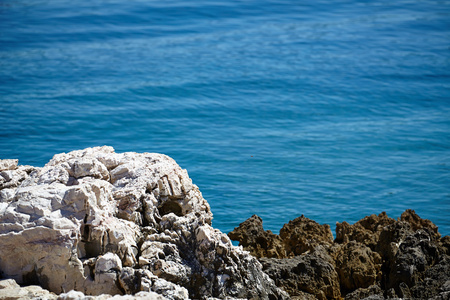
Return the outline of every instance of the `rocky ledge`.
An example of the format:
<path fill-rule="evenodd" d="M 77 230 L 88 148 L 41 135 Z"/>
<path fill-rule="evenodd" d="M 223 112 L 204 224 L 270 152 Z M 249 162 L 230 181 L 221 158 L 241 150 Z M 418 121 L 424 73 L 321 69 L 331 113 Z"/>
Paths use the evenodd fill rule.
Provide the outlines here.
<path fill-rule="evenodd" d="M 321 225 L 303 216 L 291 221 L 283 226 L 279 235 L 264 230 L 261 217 L 254 215 L 228 234 L 230 238 L 237 241 L 263 264 L 263 270 L 275 281 L 276 285 L 289 293 L 292 299 L 344 299 L 348 300 L 365 299 L 432 299 L 439 300 L 450 299 L 450 236 L 441 237 L 436 226 L 430 220 L 422 219 L 412 210 L 406 210 L 397 220 L 390 218 L 384 213 L 368 216 L 352 225 L 345 222 L 336 224 L 336 239 L 334 240 L 329 225 Z"/>
<path fill-rule="evenodd" d="M 335 241 L 328 225 L 321 225 L 302 216 L 286 224 L 278 235 L 264 230 L 260 217 L 253 216 L 227 235 L 211 227 L 212 214 L 208 204 L 185 170 L 181 169 L 174 160 L 164 155 L 151 153 L 115 153 L 113 148 L 105 146 L 55 155 L 44 167 L 20 166 L 17 160 L 0 160 L 0 299 L 271 299 L 382 299 L 387 298 L 450 299 L 450 236 L 441 237 L 434 224 L 417 216 L 414 211 L 408 210 L 397 220 L 391 219 L 384 213 L 367 217 L 352 225 L 345 222 L 337 224 Z M 241 246 L 233 247 L 230 238 L 239 241 Z"/>
<path fill-rule="evenodd" d="M 273 280 L 263 272 L 261 263 L 242 248 L 233 246 L 227 235 L 211 227 L 212 214 L 209 205 L 188 176 L 187 172 L 179 167 L 174 160 L 165 155 L 146 153 L 115 153 L 113 148 L 105 146 L 55 155 L 44 167 L 19 166 L 17 160 L 0 160 L 0 279 L 0 298 L 5 299 L 107 299 L 112 297 L 116 299 L 208 299 L 212 298 L 277 299 L 288 299 L 288 295 L 274 284 Z"/>

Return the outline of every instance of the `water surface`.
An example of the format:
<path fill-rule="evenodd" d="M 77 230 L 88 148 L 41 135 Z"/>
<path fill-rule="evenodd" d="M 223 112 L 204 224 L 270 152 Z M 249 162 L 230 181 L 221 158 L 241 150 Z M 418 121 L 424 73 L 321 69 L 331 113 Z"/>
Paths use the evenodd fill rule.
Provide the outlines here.
<path fill-rule="evenodd" d="M 72 1 L 3 0 L 0 4 L 0 158 L 19 158 L 21 164 L 43 166 L 54 154 L 92 146 L 111 145 L 118 151 L 157 152 L 171 156 L 188 172 L 212 207 L 215 227 L 227 232 L 253 214 L 263 217 L 265 228 L 277 232 L 285 222 L 302 214 L 321 223 L 354 222 L 367 215 L 383 211 L 396 218 L 407 208 L 415 209 L 418 214 L 435 222 L 443 235 L 450 232 L 450 1 L 332 1 L 198 1 L 129 1 L 95 0 L 76 3 Z"/>

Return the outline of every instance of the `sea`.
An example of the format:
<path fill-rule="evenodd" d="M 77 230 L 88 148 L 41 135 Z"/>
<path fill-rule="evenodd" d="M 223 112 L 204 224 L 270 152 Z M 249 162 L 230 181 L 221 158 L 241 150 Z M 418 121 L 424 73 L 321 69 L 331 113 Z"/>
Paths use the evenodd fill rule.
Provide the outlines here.
<path fill-rule="evenodd" d="M 277 233 L 286 222 L 302 215 L 335 229 L 335 222 L 355 222 L 368 215 L 384 212 L 396 219 L 407 209 L 414 209 L 419 216 L 432 220 L 444 236 L 450 234 L 450 1 L 441 0 L 338 0 L 332 1 L 310 0 L 100 0 L 80 1 L 58 0 L 0 0 L 0 158 L 18 158 L 20 164 L 43 166 L 57 153 L 105 145 L 113 146 L 117 152 L 155 152 L 169 155 L 185 168 L 210 205 L 214 215 L 213 226 L 227 233 L 255 213 L 263 219 L 264 228 Z"/>

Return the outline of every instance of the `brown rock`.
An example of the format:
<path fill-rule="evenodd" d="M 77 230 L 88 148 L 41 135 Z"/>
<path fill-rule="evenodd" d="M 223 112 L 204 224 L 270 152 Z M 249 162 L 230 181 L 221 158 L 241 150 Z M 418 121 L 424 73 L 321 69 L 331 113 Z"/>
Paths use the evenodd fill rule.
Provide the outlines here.
<path fill-rule="evenodd" d="M 373 250 L 377 244 L 379 239 L 379 236 L 384 227 L 394 223 L 396 219 L 389 218 L 385 212 L 381 212 L 378 216 L 374 214 L 364 218 L 352 225 L 346 222 L 338 223 L 336 225 L 336 237 L 335 242 L 340 243 L 346 243 L 353 240 L 364 244 L 369 247 Z"/>
<path fill-rule="evenodd" d="M 232 231 L 228 233 L 230 239 L 239 241 L 239 245 L 243 246 L 245 250 L 250 252 L 254 256 L 259 258 L 262 257 L 267 257 L 282 258 L 286 257 L 286 254 L 280 238 L 278 235 L 272 233 L 270 230 L 264 231 L 262 219 L 258 215 L 254 215 L 242 223 Z"/>
<path fill-rule="evenodd" d="M 255 216 L 243 223 L 230 237 L 242 241 L 245 249 L 257 253 L 258 257 L 266 255 L 268 247 L 267 237 L 282 243 L 284 253 L 289 258 L 279 259 L 259 258 L 265 272 L 281 287 L 290 294 L 291 299 L 340 299 L 341 295 L 349 300 L 364 299 L 404 298 L 409 299 L 450 299 L 450 236 L 441 237 L 432 221 L 420 218 L 413 210 L 407 210 L 396 220 L 387 216 L 385 212 L 378 215 L 368 216 L 351 225 L 346 222 L 337 223 L 337 236 L 334 242 L 328 225 L 321 225 L 302 216 L 284 225 L 279 236 L 262 230 L 262 220 Z"/>
<path fill-rule="evenodd" d="M 292 256 L 299 255 L 307 251 L 312 251 L 317 245 L 331 245 L 333 242 L 333 236 L 329 225 L 325 224 L 321 225 L 314 221 L 302 216 L 295 219 L 284 225 L 280 231 L 280 236 L 282 240 L 288 256 Z"/>
<path fill-rule="evenodd" d="M 270 230 L 264 231 L 261 218 L 256 215 L 254 215 L 242 223 L 227 235 L 231 238 L 230 239 L 239 241 L 239 245 L 241 245 L 254 256 L 258 257 L 270 257 L 279 258 L 292 257 L 312 250 L 319 245 L 331 245 L 333 242 L 333 236 L 328 224 L 321 225 L 314 221 L 302 216 L 295 219 L 284 225 L 280 231 L 280 235 L 273 234 Z"/>
<path fill-rule="evenodd" d="M 336 258 L 336 264 L 342 290 L 347 293 L 355 290 L 359 288 L 366 288 L 379 282 L 381 278 L 381 269 L 382 263 L 380 255 L 378 253 L 374 252 L 368 247 L 356 241 L 351 241 L 341 247 Z"/>
<path fill-rule="evenodd" d="M 420 218 L 415 212 L 414 210 L 408 209 L 406 211 L 402 213 L 399 219 L 400 221 L 404 221 L 409 223 L 410 224 L 413 231 L 416 231 L 423 228 L 426 228 L 430 229 L 433 234 L 439 239 L 441 235 L 438 232 L 438 227 L 429 220 Z"/>
<path fill-rule="evenodd" d="M 383 228 L 380 234 L 378 243 L 375 250 L 382 256 L 383 260 L 387 261 L 391 261 L 395 256 L 397 254 L 400 243 L 409 235 L 413 233 L 413 232 L 409 223 L 400 221 L 397 221 L 392 224 L 387 226 Z"/>

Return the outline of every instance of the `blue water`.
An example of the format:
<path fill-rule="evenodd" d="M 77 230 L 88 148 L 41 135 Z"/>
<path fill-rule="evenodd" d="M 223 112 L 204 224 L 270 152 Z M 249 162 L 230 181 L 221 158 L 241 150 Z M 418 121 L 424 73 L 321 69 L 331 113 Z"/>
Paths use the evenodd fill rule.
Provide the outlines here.
<path fill-rule="evenodd" d="M 372 1 L 216 0 L 127 1 L 105 0 L 75 1 L 1 0 L 0 8 L 0 158 L 19 158 L 21 164 L 43 166 L 54 154 L 92 146 L 111 145 L 118 151 L 159 152 L 172 156 L 190 175 L 210 204 L 214 215 L 213 225 L 226 233 L 253 214 L 263 217 L 265 228 L 277 232 L 284 223 L 302 214 L 321 223 L 354 222 L 367 215 L 384 211 L 396 218 L 407 208 L 415 209 L 418 214 L 435 222 L 443 234 L 450 234 L 450 1 Z"/>

